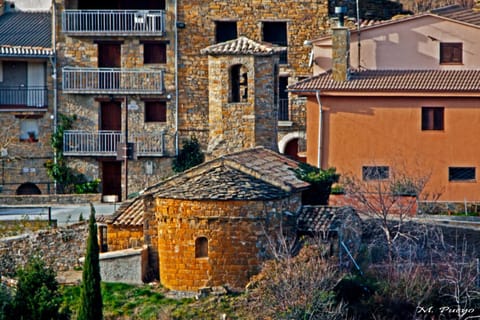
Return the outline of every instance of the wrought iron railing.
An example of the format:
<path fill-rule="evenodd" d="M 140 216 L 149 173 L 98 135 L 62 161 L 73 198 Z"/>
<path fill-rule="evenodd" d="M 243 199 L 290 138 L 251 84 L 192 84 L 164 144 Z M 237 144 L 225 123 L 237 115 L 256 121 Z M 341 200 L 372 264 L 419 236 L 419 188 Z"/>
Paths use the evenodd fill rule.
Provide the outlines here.
<path fill-rule="evenodd" d="M 63 145 L 63 153 L 67 156 L 117 156 L 121 151 L 122 145 L 125 141 L 125 136 L 123 132 L 119 131 L 112 131 L 102 130 L 95 132 L 91 132 L 80 130 L 68 130 L 64 132 Z M 159 133 L 154 133 L 132 134 L 129 138 L 129 143 L 133 143 L 135 156 L 165 156 L 165 132 Z"/>
<path fill-rule="evenodd" d="M 165 11 L 161 10 L 69 10 L 62 11 L 62 31 L 67 34 L 86 35 L 96 35 L 100 34 L 119 35 L 158 35 L 162 36 L 166 33 L 165 26 Z"/>
<path fill-rule="evenodd" d="M 289 121 L 291 120 L 290 116 L 289 103 L 289 99 L 279 99 L 278 106 L 278 120 L 281 121 Z"/>
<path fill-rule="evenodd" d="M 0 106 L 23 106 L 30 107 L 43 108 L 48 106 L 48 92 L 47 88 L 43 86 L 39 87 L 16 86 L 14 87 L 11 86 L 7 87 L 0 87 Z"/>
<path fill-rule="evenodd" d="M 151 93 L 160 94 L 164 92 L 164 70 L 132 69 L 110 68 L 92 68 L 70 67 L 64 67 L 62 81 L 63 91 L 67 93 L 84 93 L 88 94 L 95 93 L 123 93 L 127 94 L 144 93 Z"/>

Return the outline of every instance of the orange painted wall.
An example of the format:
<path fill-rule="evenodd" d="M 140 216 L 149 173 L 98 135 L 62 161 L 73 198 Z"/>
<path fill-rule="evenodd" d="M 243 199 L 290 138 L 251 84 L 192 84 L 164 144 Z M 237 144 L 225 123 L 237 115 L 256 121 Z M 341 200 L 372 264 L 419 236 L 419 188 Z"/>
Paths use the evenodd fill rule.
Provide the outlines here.
<path fill-rule="evenodd" d="M 480 99 L 476 98 L 380 97 L 337 97 L 321 96 L 323 109 L 323 147 L 321 151 L 322 168 L 333 166 L 342 174 L 350 173 L 361 177 L 362 165 L 386 165 L 392 168 L 404 168 L 413 176 L 431 175 L 425 191 L 431 193 L 441 192 L 440 200 L 457 201 L 480 201 L 480 186 L 477 181 L 471 182 L 448 182 L 448 167 L 455 166 L 476 167 L 476 178 L 479 179 L 480 169 Z M 307 107 L 307 162 L 317 166 L 318 154 L 318 105 L 315 97 L 309 97 Z M 444 124 L 444 131 L 421 131 L 421 110 L 421 106 L 445 106 Z"/>

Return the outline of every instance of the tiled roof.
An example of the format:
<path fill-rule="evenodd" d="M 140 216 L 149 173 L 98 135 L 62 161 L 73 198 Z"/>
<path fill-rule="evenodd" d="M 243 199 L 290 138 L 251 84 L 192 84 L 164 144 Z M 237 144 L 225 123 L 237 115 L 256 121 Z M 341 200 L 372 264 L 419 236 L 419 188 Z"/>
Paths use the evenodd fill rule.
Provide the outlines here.
<path fill-rule="evenodd" d="M 0 16 L 0 55 L 17 56 L 47 56 L 52 55 L 53 51 L 52 49 L 51 14 L 44 12 L 9 12 Z"/>
<path fill-rule="evenodd" d="M 480 70 L 367 70 L 369 71 L 351 72 L 349 80 L 341 82 L 332 80 L 331 72 L 324 73 L 299 82 L 289 87 L 289 90 L 296 92 L 313 92 L 317 90 L 330 91 L 353 91 L 362 92 L 366 91 L 370 92 L 374 91 L 393 92 L 435 92 L 439 93 L 444 92 L 473 92 L 480 93 Z"/>
<path fill-rule="evenodd" d="M 355 211 L 350 207 L 338 207 L 316 206 L 303 206 L 298 218 L 298 229 L 300 232 L 317 233 L 335 232 L 349 217 L 349 216 L 356 215 Z"/>
<path fill-rule="evenodd" d="M 449 6 L 437 9 L 431 10 L 431 13 L 444 17 L 455 20 L 475 25 L 480 26 L 480 10 L 470 9 L 466 9 L 461 6 L 457 5 Z"/>
<path fill-rule="evenodd" d="M 296 177 L 293 169 L 298 167 L 298 163 L 295 161 L 285 156 L 266 148 L 260 147 L 230 154 L 223 157 L 224 159 L 229 161 L 229 165 L 241 168 L 242 171 L 280 187 L 285 190 L 296 189 L 300 189 L 308 187 L 308 183 Z"/>
<path fill-rule="evenodd" d="M 297 162 L 264 147 L 259 147 L 223 156 L 190 169 L 147 189 L 145 193 L 154 194 L 155 197 L 167 197 L 171 196 L 180 199 L 227 199 L 265 199 L 282 197 L 291 192 L 307 188 L 310 184 L 297 178 L 293 170 L 299 166 Z M 237 196 L 225 195 L 226 190 L 235 190 Z M 206 174 L 210 178 L 202 178 Z M 186 184 L 191 186 L 185 189 Z M 267 193 L 272 193 L 271 197 Z"/>
<path fill-rule="evenodd" d="M 284 51 L 285 49 L 279 47 L 275 47 L 270 44 L 261 44 L 254 41 L 243 36 L 236 39 L 212 45 L 208 47 L 201 50 L 201 54 L 216 55 L 271 55 L 276 52 Z"/>
<path fill-rule="evenodd" d="M 282 198 L 287 196 L 287 192 L 262 180 L 261 180 L 225 165 L 218 163 L 219 166 L 211 168 L 205 172 L 201 172 L 185 179 L 184 175 L 170 181 L 159 191 L 155 193 L 155 197 L 164 198 L 198 200 L 266 200 Z"/>
<path fill-rule="evenodd" d="M 113 225 L 120 226 L 120 225 L 125 226 L 142 226 L 143 224 L 144 203 L 143 198 L 138 197 L 134 199 L 123 203 L 117 210 L 114 215 L 114 218 L 112 219 Z"/>

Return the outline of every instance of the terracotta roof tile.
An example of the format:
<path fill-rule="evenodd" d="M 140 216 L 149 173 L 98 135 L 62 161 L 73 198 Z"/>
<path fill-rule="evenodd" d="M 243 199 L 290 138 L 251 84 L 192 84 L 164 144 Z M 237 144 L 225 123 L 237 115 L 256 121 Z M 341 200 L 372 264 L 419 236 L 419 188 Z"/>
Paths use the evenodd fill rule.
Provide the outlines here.
<path fill-rule="evenodd" d="M 279 47 L 275 47 L 268 43 L 261 44 L 254 41 L 243 36 L 236 39 L 212 45 L 208 47 L 201 50 L 201 54 L 216 55 L 271 55 L 277 52 L 283 51 L 286 49 Z"/>
<path fill-rule="evenodd" d="M 339 91 L 392 91 L 415 92 L 478 92 L 480 89 L 480 70 L 367 70 L 369 71 L 351 72 L 349 80 L 342 82 L 334 81 L 331 76 L 331 72 L 324 73 L 299 82 L 289 87 L 289 90 L 295 92 L 312 92 L 316 90 Z"/>
<path fill-rule="evenodd" d="M 466 9 L 461 6 L 457 5 L 449 6 L 437 9 L 431 10 L 431 13 L 444 17 L 455 20 L 475 25 L 480 26 L 480 11 L 473 9 Z"/>
<path fill-rule="evenodd" d="M 143 224 L 144 203 L 143 198 L 139 197 L 129 201 L 125 202 L 118 208 L 112 221 L 113 225 L 121 226 L 142 226 Z"/>

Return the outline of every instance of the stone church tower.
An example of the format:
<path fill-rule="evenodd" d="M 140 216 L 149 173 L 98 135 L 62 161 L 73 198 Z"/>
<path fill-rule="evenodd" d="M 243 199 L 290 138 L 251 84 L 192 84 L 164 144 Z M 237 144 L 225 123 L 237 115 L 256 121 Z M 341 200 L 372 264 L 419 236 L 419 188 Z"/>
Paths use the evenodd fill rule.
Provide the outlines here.
<path fill-rule="evenodd" d="M 241 37 L 237 39 L 213 45 L 202 50 L 202 54 L 208 54 L 209 86 L 209 133 L 208 156 L 212 158 L 258 146 L 262 146 L 277 151 L 277 129 L 278 79 L 279 49 L 271 46 L 257 43 L 245 37 Z"/>

